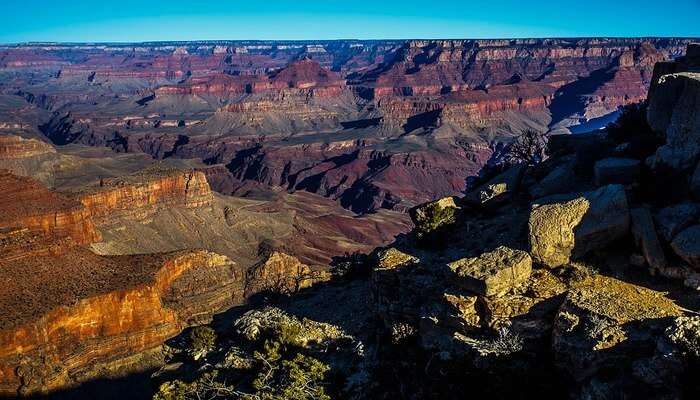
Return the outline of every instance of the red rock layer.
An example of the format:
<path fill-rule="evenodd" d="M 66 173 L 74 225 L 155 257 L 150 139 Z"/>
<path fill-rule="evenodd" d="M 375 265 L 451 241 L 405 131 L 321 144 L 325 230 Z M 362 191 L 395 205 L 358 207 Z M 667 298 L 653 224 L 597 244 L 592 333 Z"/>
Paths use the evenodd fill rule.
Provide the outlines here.
<path fill-rule="evenodd" d="M 76 245 L 87 244 L 100 240 L 100 236 L 90 219 L 90 213 L 80 203 L 57 194 L 48 190 L 41 184 L 29 178 L 19 177 L 0 169 L 0 225 L 0 229 L 7 233 L 20 230 L 25 230 L 29 233 L 44 235 L 54 241 L 59 241 L 63 243 L 62 247 L 68 248 Z M 0 258 L 11 253 L 8 249 Z M 11 240 L 8 235 L 7 240 Z"/>

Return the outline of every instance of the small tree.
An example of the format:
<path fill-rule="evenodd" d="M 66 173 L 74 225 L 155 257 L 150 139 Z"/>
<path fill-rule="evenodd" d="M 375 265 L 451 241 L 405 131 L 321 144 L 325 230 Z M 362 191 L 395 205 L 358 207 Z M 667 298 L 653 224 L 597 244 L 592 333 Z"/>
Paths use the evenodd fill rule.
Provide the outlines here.
<path fill-rule="evenodd" d="M 517 135 L 512 143 L 508 147 L 505 157 L 507 162 L 514 164 L 525 163 L 529 165 L 537 164 L 545 159 L 545 153 L 547 142 L 547 133 L 528 129 Z"/>

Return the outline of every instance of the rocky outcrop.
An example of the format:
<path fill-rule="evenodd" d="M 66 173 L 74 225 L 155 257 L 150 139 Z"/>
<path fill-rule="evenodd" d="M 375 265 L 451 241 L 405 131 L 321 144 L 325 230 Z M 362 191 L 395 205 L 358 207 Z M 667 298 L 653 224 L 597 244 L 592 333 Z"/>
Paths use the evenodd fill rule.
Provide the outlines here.
<path fill-rule="evenodd" d="M 182 171 L 157 165 L 128 176 L 101 180 L 99 186 L 85 188 L 69 194 L 81 203 L 90 215 L 98 220 L 105 219 L 116 213 L 130 213 L 136 215 L 146 215 L 156 207 L 181 206 L 189 208 L 196 208 L 210 206 L 213 200 L 213 195 L 205 176 L 201 171 Z"/>
<path fill-rule="evenodd" d="M 592 192 L 587 193 L 569 200 L 558 197 L 540 200 L 534 205 L 529 222 L 529 234 L 530 250 L 535 262 L 551 267 L 556 267 L 568 263 L 572 257 L 581 257 L 591 250 L 603 247 L 617 239 L 624 237 L 629 231 L 630 217 L 625 193 L 623 187 L 618 185 L 610 185 Z"/>
<path fill-rule="evenodd" d="M 49 154 L 54 154 L 56 151 L 53 146 L 45 142 L 35 139 L 26 139 L 19 136 L 11 135 L 0 135 L 0 159 L 6 160 L 11 159 L 19 159 Z"/>
<path fill-rule="evenodd" d="M 0 334 L 0 392 L 4 395 L 28 394 L 68 387 L 90 379 L 120 375 L 149 368 L 161 362 L 158 350 L 163 342 L 191 324 L 206 322 L 212 314 L 230 306 L 241 299 L 241 276 L 237 276 L 232 262 L 225 257 L 204 251 L 196 251 L 147 256 L 101 257 L 84 250 L 77 250 L 57 258 L 36 258 L 2 265 L 1 272 L 4 291 L 9 294 L 1 297 L 3 312 Z M 58 280 L 52 272 L 40 270 L 50 265 L 64 278 Z"/>
<path fill-rule="evenodd" d="M 501 246 L 494 251 L 482 254 L 478 257 L 461 259 L 447 265 L 455 275 L 457 282 L 468 290 L 477 294 L 485 296 L 496 296 L 505 294 L 528 280 L 530 276 L 532 265 L 532 259 L 528 253 Z"/>
<path fill-rule="evenodd" d="M 22 256 L 49 253 L 59 253 L 74 246 L 88 244 L 98 240 L 100 236 L 94 225 L 89 211 L 78 202 L 50 191 L 39 183 L 29 178 L 19 177 L 6 171 L 0 170 L 0 226 L 4 251 L 0 255 L 0 259 L 11 259 Z M 47 240 L 26 242 L 28 235 L 45 236 Z"/>
<path fill-rule="evenodd" d="M 319 274 L 314 274 L 309 266 L 303 264 L 295 257 L 280 252 L 274 251 L 268 255 L 265 259 L 251 268 L 247 274 L 245 292 L 246 296 L 250 296 L 256 294 L 267 291 L 278 294 L 287 294 L 294 293 L 302 289 L 309 287 L 314 281 L 319 279 Z"/>
<path fill-rule="evenodd" d="M 652 129 L 665 134 L 667 144 L 658 149 L 654 159 L 654 163 L 666 165 L 678 169 L 687 169 L 692 167 L 697 160 L 700 153 L 700 121 L 695 111 L 700 103 L 700 73 L 682 73 L 664 75 L 658 78 L 658 85 L 653 96 L 649 96 L 649 122 Z"/>

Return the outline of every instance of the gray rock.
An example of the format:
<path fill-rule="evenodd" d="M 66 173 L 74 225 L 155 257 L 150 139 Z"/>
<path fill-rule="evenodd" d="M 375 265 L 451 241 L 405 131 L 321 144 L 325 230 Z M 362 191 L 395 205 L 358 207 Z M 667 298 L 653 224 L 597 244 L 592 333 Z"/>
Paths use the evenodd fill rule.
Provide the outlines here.
<path fill-rule="evenodd" d="M 673 250 L 684 260 L 696 269 L 700 270 L 700 225 L 695 225 L 684 230 L 677 235 L 671 243 Z"/>
<path fill-rule="evenodd" d="M 449 268 L 455 275 L 458 284 L 475 293 L 486 296 L 496 296 L 504 294 L 515 287 L 527 281 L 532 271 L 532 260 L 529 254 L 523 251 L 511 249 L 502 245 L 493 251 L 482 254 L 478 257 L 464 258 L 449 264 Z"/>
<path fill-rule="evenodd" d="M 700 73 L 682 72 L 662 76 L 658 81 L 654 90 L 650 92 L 647 116 L 648 121 L 653 130 L 664 133 L 666 137 L 666 144 L 658 149 L 655 155 L 650 158 L 649 162 L 652 167 L 665 165 L 675 169 L 684 170 L 692 168 L 700 153 L 700 113 L 696 111 L 700 108 Z"/>
<path fill-rule="evenodd" d="M 640 165 L 640 161 L 634 159 L 622 158 L 606 158 L 595 163 L 594 170 L 596 185 L 600 186 L 608 184 L 631 184 L 639 180 L 641 170 Z"/>
<path fill-rule="evenodd" d="M 576 178 L 575 174 L 573 170 L 573 166 L 566 164 L 568 165 L 561 165 L 553 170 L 535 186 L 530 189 L 530 193 L 533 198 L 537 198 L 557 194 L 569 192 L 572 188 L 575 182 Z"/>
<path fill-rule="evenodd" d="M 465 196 L 464 200 L 469 203 L 475 205 L 482 205 L 491 202 L 507 200 L 514 192 L 518 190 L 519 185 L 526 168 L 525 164 L 520 164 L 511 167 L 502 173 L 498 175 Z"/>
<path fill-rule="evenodd" d="M 693 203 L 684 203 L 664 208 L 657 212 L 654 217 L 659 235 L 667 242 L 671 242 L 678 233 L 690 226 L 695 224 L 700 216 L 700 205 Z"/>
<path fill-rule="evenodd" d="M 532 258 L 538 263 L 551 268 L 557 267 L 568 263 L 572 257 L 581 257 L 592 250 L 599 249 L 624 236 L 629 232 L 630 216 L 625 191 L 621 185 L 609 185 L 592 192 L 549 197 L 538 201 L 539 204 L 534 204 L 529 219 L 529 240 Z"/>
<path fill-rule="evenodd" d="M 695 170 L 691 178 L 690 185 L 690 189 L 691 193 L 696 199 L 700 200 L 700 163 L 698 163 L 698 165 Z"/>
<path fill-rule="evenodd" d="M 666 259 L 662 249 L 656 232 L 651 214 L 647 208 L 636 208 L 631 211 L 631 229 L 636 242 L 641 250 L 645 260 L 655 271 L 664 270 L 667 265 Z"/>

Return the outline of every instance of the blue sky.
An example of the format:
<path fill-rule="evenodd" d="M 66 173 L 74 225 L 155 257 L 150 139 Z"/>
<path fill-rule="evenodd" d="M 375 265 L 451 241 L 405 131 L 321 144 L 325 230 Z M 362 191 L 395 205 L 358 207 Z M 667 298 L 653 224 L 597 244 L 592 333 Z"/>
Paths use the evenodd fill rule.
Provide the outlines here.
<path fill-rule="evenodd" d="M 0 22 L 0 42 L 8 43 L 28 41 L 122 41 L 233 39 L 288 39 L 467 38 L 593 36 L 685 36 L 700 37 L 700 0 L 674 0 L 663 3 L 656 0 L 591 0 L 587 1 L 497 0 L 420 0 L 372 0 L 317 1 L 259 0 L 250 1 L 230 0 L 120 0 L 3 0 Z"/>

